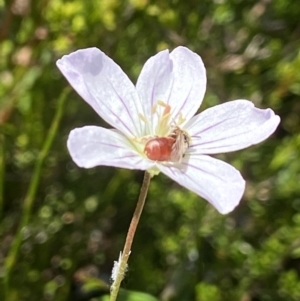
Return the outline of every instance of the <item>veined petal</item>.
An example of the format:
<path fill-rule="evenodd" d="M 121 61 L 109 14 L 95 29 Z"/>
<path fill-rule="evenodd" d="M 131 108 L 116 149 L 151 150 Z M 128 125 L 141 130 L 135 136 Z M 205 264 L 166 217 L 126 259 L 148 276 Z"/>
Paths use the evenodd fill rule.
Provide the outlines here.
<path fill-rule="evenodd" d="M 141 104 L 134 86 L 127 76 L 117 64 L 97 48 L 86 48 L 88 49 L 79 50 L 63 57 L 57 61 L 57 66 L 72 86 L 78 93 L 105 121 L 128 136 L 133 137 L 140 136 L 143 130 L 143 126 L 138 114 L 142 112 Z"/>
<path fill-rule="evenodd" d="M 158 122 L 158 118 L 157 114 L 152 114 L 154 107 L 158 100 L 166 102 L 167 95 L 166 94 L 170 89 L 172 79 L 171 75 L 172 71 L 172 64 L 169 58 L 169 54 L 168 49 L 160 52 L 154 56 L 148 59 L 144 65 L 139 76 L 136 86 L 137 91 L 142 102 L 144 110 L 143 111 L 145 117 L 148 122 L 148 134 L 155 134 L 154 131 L 155 127 Z M 162 110 L 164 108 L 156 108 Z"/>
<path fill-rule="evenodd" d="M 168 50 L 161 51 L 156 55 L 150 58 L 145 64 L 138 79 L 136 87 L 144 106 L 144 115 L 153 125 L 157 124 L 157 115 L 152 114 L 154 106 L 159 100 L 171 106 L 171 119 L 176 121 L 176 118 L 180 113 L 187 121 L 195 114 L 202 102 L 206 87 L 206 73 L 204 65 L 199 55 L 184 47 L 178 47 L 169 54 Z M 161 113 L 164 108 L 157 108 Z"/>
<path fill-rule="evenodd" d="M 235 100 L 208 109 L 191 119 L 185 127 L 192 139 L 191 144 L 187 152 L 189 154 L 215 154 L 239 150 L 258 143 L 264 140 L 274 132 L 280 121 L 280 117 L 274 114 L 271 109 L 257 109 L 252 102 L 245 100 Z"/>
<path fill-rule="evenodd" d="M 186 155 L 180 167 L 159 165 L 159 169 L 166 175 L 181 185 L 194 192 L 208 201 L 222 214 L 226 214 L 232 211 L 239 203 L 245 188 L 245 182 L 240 173 L 232 166 L 220 160 L 203 155 L 187 157 Z"/>
<path fill-rule="evenodd" d="M 86 126 L 84 127 L 75 129 L 70 132 L 67 144 L 69 151 L 74 162 L 80 167 L 89 168 L 101 165 L 118 167 L 130 169 L 136 169 L 145 170 L 151 168 L 154 164 L 134 151 L 133 147 L 127 139 L 121 134 L 114 130 L 106 129 L 101 127 L 91 126 Z"/>
<path fill-rule="evenodd" d="M 197 54 L 184 47 L 178 47 L 171 52 L 170 56 L 174 64 L 174 79 L 172 89 L 172 94 L 170 95 L 169 102 L 170 105 L 176 107 L 173 117 L 182 112 L 183 117 L 188 121 L 195 115 L 201 104 L 206 90 L 206 71 L 201 57 Z"/>

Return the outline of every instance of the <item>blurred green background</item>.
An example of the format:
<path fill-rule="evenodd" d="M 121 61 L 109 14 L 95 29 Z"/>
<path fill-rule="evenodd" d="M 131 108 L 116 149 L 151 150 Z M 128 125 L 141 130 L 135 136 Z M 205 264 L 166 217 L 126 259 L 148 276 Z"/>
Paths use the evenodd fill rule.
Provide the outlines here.
<path fill-rule="evenodd" d="M 66 149 L 67 136 L 71 129 L 85 125 L 106 125 L 88 105 L 72 90 L 54 64 L 58 58 L 80 48 L 97 46 L 118 63 L 134 83 L 146 59 L 163 49 L 184 45 L 201 55 L 207 68 L 208 88 L 201 110 L 220 103 L 239 98 L 249 99 L 262 108 L 271 107 L 283 120 L 273 137 L 258 145 L 242 151 L 218 156 L 237 167 L 247 181 L 247 188 L 241 204 L 233 213 L 223 216 L 205 201 L 161 175 L 153 178 L 146 204 L 133 245 L 128 272 L 123 283 L 124 293 L 119 300 L 146 301 L 154 300 L 150 295 L 162 301 L 300 301 L 300 122 L 300 21 L 300 6 L 298 1 L 274 0 L 205 0 L 201 1 L 159 0 L 73 0 L 0 0 L 0 266 L 0 300 L 62 301 L 67 300 L 85 300 L 108 292 L 102 281 L 108 281 L 113 264 L 122 249 L 143 176 L 143 172 L 101 167 L 88 170 L 78 168 L 72 161 Z M 144 292 L 136 295 L 132 291 Z"/>

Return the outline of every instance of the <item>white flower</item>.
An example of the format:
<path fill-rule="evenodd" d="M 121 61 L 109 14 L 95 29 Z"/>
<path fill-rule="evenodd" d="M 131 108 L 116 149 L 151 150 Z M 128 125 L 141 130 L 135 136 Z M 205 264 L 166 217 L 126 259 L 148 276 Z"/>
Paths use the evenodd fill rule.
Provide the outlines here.
<path fill-rule="evenodd" d="M 146 62 L 135 86 L 117 64 L 97 48 L 91 48 L 80 50 L 65 56 L 56 62 L 58 67 L 73 87 L 90 106 L 108 123 L 116 129 L 108 129 L 96 126 L 87 126 L 72 130 L 67 143 L 71 156 L 78 166 L 88 168 L 103 165 L 132 169 L 160 171 L 181 185 L 191 190 L 207 200 L 222 214 L 232 211 L 239 202 L 245 189 L 245 182 L 239 172 L 233 166 L 207 155 L 239 150 L 262 141 L 271 135 L 278 126 L 280 119 L 271 109 L 258 109 L 248 100 L 236 100 L 216 106 L 194 116 L 202 102 L 206 87 L 206 74 L 202 60 L 197 54 L 184 47 L 177 47 L 170 54 L 168 50 L 161 51 Z M 155 140 L 159 151 L 160 144 L 164 142 L 164 150 L 173 152 L 171 157 L 165 156 L 162 160 L 151 160 Z M 175 141 L 179 152 L 175 151 Z M 174 133 L 176 128 L 181 135 Z M 152 140 L 151 147 L 147 143 Z M 166 137 L 168 141 L 162 142 Z"/>

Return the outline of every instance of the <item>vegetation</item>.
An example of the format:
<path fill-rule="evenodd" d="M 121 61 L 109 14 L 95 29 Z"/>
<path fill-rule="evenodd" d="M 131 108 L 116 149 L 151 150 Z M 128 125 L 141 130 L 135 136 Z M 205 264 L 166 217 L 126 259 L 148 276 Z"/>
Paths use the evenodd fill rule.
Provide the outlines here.
<path fill-rule="evenodd" d="M 299 23 L 300 7 L 297 1 L 275 0 L 204 0 L 200 1 L 160 0 L 68 0 L 0 0 L 0 275 L 0 300 L 13 301 L 87 300 L 91 297 L 107 300 L 109 278 L 113 264 L 122 248 L 131 217 L 134 210 L 143 176 L 143 172 L 102 167 L 87 170 L 78 168 L 72 161 L 66 149 L 66 140 L 70 129 L 88 124 L 107 126 L 87 104 L 72 90 L 55 65 L 56 59 L 77 49 L 96 46 L 116 61 L 135 83 L 145 60 L 162 49 L 184 45 L 200 54 L 207 68 L 208 88 L 201 110 L 228 100 L 244 98 L 252 101 L 260 108 L 271 107 L 283 120 L 273 137 L 258 145 L 238 152 L 217 156 L 236 166 L 242 173 L 247 182 L 247 188 L 241 204 L 232 214 L 222 216 L 205 201 L 160 174 L 152 180 L 149 193 L 133 246 L 129 266 L 120 300 L 139 301 L 161 300 L 166 301 L 300 301 L 300 101 L 300 30 Z"/>

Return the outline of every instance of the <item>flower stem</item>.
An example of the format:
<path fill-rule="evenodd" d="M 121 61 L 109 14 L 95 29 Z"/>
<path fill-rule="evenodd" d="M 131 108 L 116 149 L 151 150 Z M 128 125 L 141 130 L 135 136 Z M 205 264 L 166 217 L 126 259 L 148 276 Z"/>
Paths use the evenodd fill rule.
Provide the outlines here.
<path fill-rule="evenodd" d="M 119 263 L 119 268 L 115 279 L 111 287 L 110 301 L 116 301 L 117 297 L 122 279 L 123 280 L 127 265 L 127 263 L 131 250 L 133 240 L 137 227 L 144 205 L 151 179 L 151 175 L 146 171 L 144 175 L 143 183 L 142 184 L 139 197 L 134 214 L 133 215 L 127 235 L 126 240 L 122 254 L 121 260 Z"/>
<path fill-rule="evenodd" d="M 16 262 L 21 244 L 22 238 L 22 231 L 29 221 L 31 215 L 32 209 L 34 203 L 37 190 L 41 177 L 42 167 L 51 147 L 58 130 L 61 118 L 62 118 L 65 101 L 70 89 L 68 88 L 63 91 L 58 100 L 56 112 L 49 130 L 43 144 L 41 149 L 37 157 L 32 175 L 26 195 L 23 204 L 23 211 L 19 225 L 13 241 L 8 254 L 5 260 L 4 264 L 5 268 L 4 285 L 4 291 L 7 295 L 9 288 L 11 274 Z"/>

